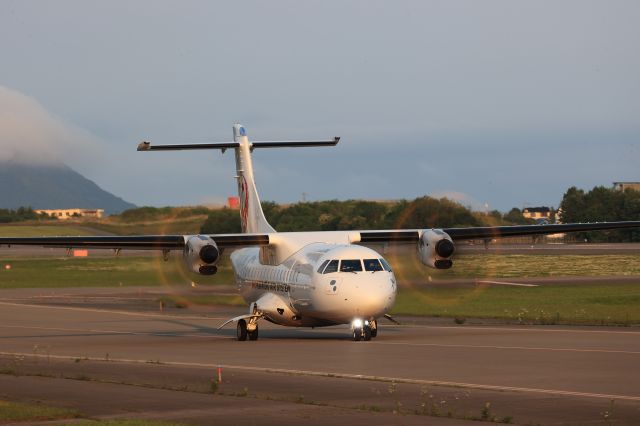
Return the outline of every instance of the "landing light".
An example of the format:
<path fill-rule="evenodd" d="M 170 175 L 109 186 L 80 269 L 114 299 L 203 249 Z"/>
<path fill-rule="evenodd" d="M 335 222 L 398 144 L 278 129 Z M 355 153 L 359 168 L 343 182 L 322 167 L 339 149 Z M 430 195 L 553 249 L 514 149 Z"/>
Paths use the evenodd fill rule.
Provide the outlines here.
<path fill-rule="evenodd" d="M 367 326 L 371 325 L 370 324 L 368 320 L 364 320 L 357 318 L 352 321 L 352 325 L 354 329 L 362 328 L 364 324 L 366 326 Z"/>

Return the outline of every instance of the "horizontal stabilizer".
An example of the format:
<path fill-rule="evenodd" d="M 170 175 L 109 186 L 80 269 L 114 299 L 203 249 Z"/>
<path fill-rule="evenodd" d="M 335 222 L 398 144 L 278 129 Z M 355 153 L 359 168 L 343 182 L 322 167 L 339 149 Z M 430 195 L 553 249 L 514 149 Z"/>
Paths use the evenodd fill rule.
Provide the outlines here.
<path fill-rule="evenodd" d="M 339 141 L 341 137 L 336 137 L 331 140 L 309 141 L 255 141 L 251 143 L 252 149 L 259 148 L 268 148 L 291 147 L 305 147 L 328 146 L 335 146 Z"/>
<path fill-rule="evenodd" d="M 219 149 L 224 152 L 226 149 L 235 148 L 239 148 L 239 143 L 235 142 L 212 143 L 194 144 L 185 144 L 163 145 L 153 145 L 149 142 L 145 141 L 139 144 L 136 151 L 152 151 L 150 150 L 158 151 L 162 150 L 166 151 L 181 150 L 188 150 L 211 149 Z"/>
<path fill-rule="evenodd" d="M 238 148 L 241 145 L 237 142 L 208 143 L 192 144 L 153 145 L 150 142 L 145 141 L 138 144 L 137 151 L 167 151 L 188 150 L 219 149 L 223 151 L 230 149 Z M 300 147 L 334 146 L 339 142 L 340 138 L 336 137 L 330 140 L 306 141 L 255 141 L 250 144 L 251 150 L 258 148 Z"/>

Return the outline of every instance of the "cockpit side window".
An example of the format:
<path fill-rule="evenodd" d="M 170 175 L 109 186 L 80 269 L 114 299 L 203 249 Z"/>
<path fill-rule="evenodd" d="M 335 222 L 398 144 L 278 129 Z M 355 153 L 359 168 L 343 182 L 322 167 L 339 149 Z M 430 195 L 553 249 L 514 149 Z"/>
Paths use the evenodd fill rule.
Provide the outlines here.
<path fill-rule="evenodd" d="M 323 272 L 323 274 L 334 273 L 332 272 L 337 272 L 338 268 L 339 261 L 337 260 L 331 260 L 327 265 Z"/>
<path fill-rule="evenodd" d="M 340 267 L 340 271 L 343 272 L 358 272 L 362 271 L 362 264 L 360 260 L 361 259 L 343 259 L 341 262 Z"/>
<path fill-rule="evenodd" d="M 364 259 L 363 262 L 365 271 L 371 271 L 373 272 L 378 271 L 382 271 L 383 269 L 378 259 Z"/>
<path fill-rule="evenodd" d="M 322 272 L 327 264 L 329 263 L 329 260 L 325 260 L 320 266 L 317 271 L 318 273 L 322 273 Z"/>
<path fill-rule="evenodd" d="M 381 258 L 379 259 L 382 264 L 385 271 L 392 272 L 392 269 L 388 262 L 383 258 Z"/>

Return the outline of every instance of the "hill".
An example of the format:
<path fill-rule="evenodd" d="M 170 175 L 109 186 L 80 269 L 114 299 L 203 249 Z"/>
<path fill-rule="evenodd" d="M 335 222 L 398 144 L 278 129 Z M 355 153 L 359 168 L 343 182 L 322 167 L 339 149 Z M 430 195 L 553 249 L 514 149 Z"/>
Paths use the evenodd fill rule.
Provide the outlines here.
<path fill-rule="evenodd" d="M 0 166 L 0 208 L 15 209 L 24 206 L 30 206 L 35 209 L 62 209 L 67 208 L 104 209 L 106 214 L 115 214 L 136 206 L 102 189 L 92 181 L 84 177 L 66 165 L 53 166 L 49 165 L 30 165 L 11 162 L 2 162 Z"/>

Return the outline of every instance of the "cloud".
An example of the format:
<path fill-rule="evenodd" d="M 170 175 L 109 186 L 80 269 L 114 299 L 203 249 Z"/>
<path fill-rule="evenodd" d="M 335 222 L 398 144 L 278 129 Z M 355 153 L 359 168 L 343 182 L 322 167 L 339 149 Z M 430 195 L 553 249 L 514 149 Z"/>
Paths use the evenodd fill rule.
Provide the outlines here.
<path fill-rule="evenodd" d="M 36 100 L 15 90 L 0 85 L 0 163 L 9 161 L 32 164 L 60 165 L 69 161 L 73 162 L 96 152 L 99 148 L 96 139 L 86 131 L 64 122 L 50 113 Z"/>

